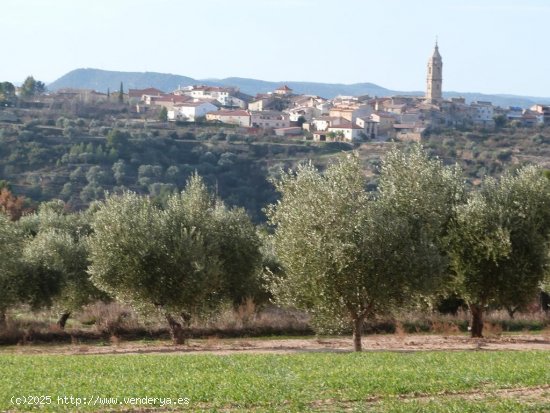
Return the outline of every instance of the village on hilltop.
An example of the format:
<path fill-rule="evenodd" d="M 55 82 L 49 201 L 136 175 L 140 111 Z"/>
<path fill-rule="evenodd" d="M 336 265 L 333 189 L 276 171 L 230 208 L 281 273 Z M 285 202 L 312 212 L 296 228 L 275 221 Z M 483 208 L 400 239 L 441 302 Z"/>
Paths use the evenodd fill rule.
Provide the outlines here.
<path fill-rule="evenodd" d="M 468 104 L 464 98 L 444 99 L 442 94 L 443 62 L 436 42 L 433 52 L 427 63 L 426 96 L 393 96 L 389 97 L 363 96 L 338 96 L 332 99 L 327 99 L 320 96 L 297 94 L 285 84 L 271 92 L 251 96 L 240 92 L 238 88 L 200 85 L 181 87 L 168 93 L 152 87 L 144 89 L 129 89 L 126 94 L 121 87 L 121 92 L 101 93 L 93 90 L 73 89 L 63 89 L 40 97 L 40 104 L 53 105 L 62 101 L 78 101 L 90 104 L 108 101 L 117 101 L 130 105 L 131 111 L 150 119 L 158 119 L 159 113 L 163 113 L 166 121 L 193 122 L 208 122 L 238 126 L 244 134 L 254 134 L 268 129 L 278 136 L 303 136 L 306 140 L 358 142 L 372 140 L 383 140 L 420 141 L 424 132 L 430 129 L 470 127 L 493 129 L 498 122 L 510 122 L 525 127 L 550 124 L 550 106 L 537 104 L 528 109 L 517 107 L 501 108 L 487 101 L 475 101 Z"/>

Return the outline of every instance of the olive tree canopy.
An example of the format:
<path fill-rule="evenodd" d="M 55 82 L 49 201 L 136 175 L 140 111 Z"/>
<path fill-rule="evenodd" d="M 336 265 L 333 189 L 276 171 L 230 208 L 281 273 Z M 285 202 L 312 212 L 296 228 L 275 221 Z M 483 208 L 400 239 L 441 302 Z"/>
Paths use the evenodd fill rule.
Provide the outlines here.
<path fill-rule="evenodd" d="M 472 315 L 472 336 L 481 338 L 483 325 L 482 313 L 489 304 L 511 307 L 520 307 L 525 305 L 536 296 L 537 290 L 547 273 L 548 265 L 548 249 L 550 238 L 550 181 L 544 177 L 540 168 L 531 166 L 523 168 L 514 174 L 508 172 L 499 180 L 487 178 L 479 192 L 473 193 L 466 204 L 458 208 L 456 220 L 452 227 L 451 233 L 450 254 L 452 258 L 452 266 L 459 278 L 463 296 L 468 302 Z"/>
<path fill-rule="evenodd" d="M 10 307 L 19 302 L 20 282 L 19 262 L 20 250 L 22 243 L 22 236 L 15 223 L 11 222 L 6 215 L 0 213 L 0 327 L 5 323 L 6 312 Z"/>
<path fill-rule="evenodd" d="M 54 307 L 60 311 L 59 326 L 63 328 L 71 313 L 94 300 L 107 298 L 106 294 L 95 287 L 91 282 L 87 270 L 89 263 L 89 257 L 87 245 L 87 238 L 91 231 L 90 223 L 91 213 L 87 212 L 79 213 L 66 213 L 64 202 L 57 199 L 41 204 L 37 213 L 24 216 L 18 223 L 21 230 L 25 235 L 21 256 L 21 269 L 26 287 L 22 292 L 22 298 L 33 307 Z"/>
<path fill-rule="evenodd" d="M 117 298 L 137 306 L 154 307 L 163 312 L 170 326 L 174 340 L 179 343 L 184 339 L 181 321 L 188 324 L 192 316 L 206 309 L 215 307 L 227 298 L 237 300 L 244 294 L 244 286 L 253 285 L 259 274 L 260 255 L 258 238 L 247 216 L 240 210 L 230 210 L 211 195 L 200 177 L 194 175 L 188 182 L 184 191 L 170 196 L 163 210 L 148 198 L 130 192 L 119 196 L 110 196 L 95 214 L 93 235 L 90 240 L 92 264 L 90 270 L 94 282 Z"/>
<path fill-rule="evenodd" d="M 310 163 L 282 175 L 276 186 L 281 195 L 281 200 L 268 208 L 267 213 L 271 224 L 275 226 L 274 243 L 277 254 L 284 268 L 285 276 L 272 278 L 273 295 L 280 301 L 310 311 L 317 323 L 335 319 L 351 323 L 354 334 L 354 348 L 361 351 L 361 331 L 364 319 L 386 313 L 396 306 L 408 301 L 416 294 L 428 294 L 439 286 L 445 272 L 447 261 L 434 236 L 444 232 L 448 211 L 462 194 L 460 175 L 442 166 L 441 162 L 429 160 L 420 147 L 407 154 L 392 150 L 383 166 L 380 191 L 372 194 L 366 193 L 364 176 L 357 156 L 350 156 L 332 165 L 322 174 Z"/>

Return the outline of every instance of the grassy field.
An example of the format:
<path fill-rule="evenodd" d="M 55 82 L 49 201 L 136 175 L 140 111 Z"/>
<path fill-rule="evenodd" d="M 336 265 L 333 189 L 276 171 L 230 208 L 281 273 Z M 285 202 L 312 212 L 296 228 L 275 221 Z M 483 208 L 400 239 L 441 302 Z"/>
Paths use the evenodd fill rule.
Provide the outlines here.
<path fill-rule="evenodd" d="M 241 354 L 224 356 L 214 355 L 115 355 L 93 356 L 0 355 L 0 411 L 29 411 L 38 408 L 47 411 L 107 411 L 118 410 L 177 411 L 243 411 L 248 412 L 285 411 L 468 412 L 550 412 L 550 352 L 540 351 L 523 352 L 441 351 L 408 353 L 372 352 L 359 354 L 315 353 L 280 355 Z"/>

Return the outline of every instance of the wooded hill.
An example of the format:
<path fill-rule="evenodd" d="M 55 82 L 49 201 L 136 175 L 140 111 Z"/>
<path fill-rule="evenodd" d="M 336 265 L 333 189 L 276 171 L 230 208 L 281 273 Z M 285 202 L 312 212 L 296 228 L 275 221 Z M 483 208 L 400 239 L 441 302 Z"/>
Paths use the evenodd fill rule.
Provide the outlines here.
<path fill-rule="evenodd" d="M 317 166 L 324 167 L 329 161 L 343 151 L 358 150 L 371 189 L 376 186 L 380 158 L 393 145 L 408 145 L 404 143 L 368 142 L 353 146 L 347 143 L 316 143 L 299 139 L 279 138 L 267 135 L 245 136 L 238 129 L 221 125 L 180 125 L 124 120 L 70 118 L 50 116 L 40 112 L 18 110 L 14 116 L 20 121 L 0 123 L 0 179 L 9 182 L 14 193 L 38 202 L 60 197 L 74 209 L 86 207 L 92 201 L 103 198 L 105 191 L 118 193 L 128 189 L 144 194 L 150 194 L 161 202 L 173 191 L 182 189 L 189 175 L 196 170 L 227 204 L 245 207 L 255 222 L 263 222 L 265 218 L 262 209 L 278 197 L 269 179 L 278 176 L 280 170 L 294 167 L 300 162 L 310 158 Z M 504 171 L 529 162 L 550 169 L 550 128 L 534 129 L 509 127 L 494 131 L 466 130 L 443 130 L 430 132 L 422 142 L 431 154 L 441 157 L 446 164 L 460 163 L 470 183 L 475 184 L 485 175 L 499 175 Z"/>

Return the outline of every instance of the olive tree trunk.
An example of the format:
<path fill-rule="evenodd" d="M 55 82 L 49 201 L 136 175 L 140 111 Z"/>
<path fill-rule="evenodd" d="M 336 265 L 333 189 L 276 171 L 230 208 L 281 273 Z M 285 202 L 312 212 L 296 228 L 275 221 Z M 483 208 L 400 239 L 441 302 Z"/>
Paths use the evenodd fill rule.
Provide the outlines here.
<path fill-rule="evenodd" d="M 165 317 L 169 325 L 171 337 L 174 344 L 185 344 L 185 332 L 183 327 L 181 323 L 176 320 L 170 313 L 166 313 Z"/>
<path fill-rule="evenodd" d="M 480 338 L 484 336 L 482 334 L 483 330 L 483 306 L 478 304 L 470 304 L 469 309 L 470 307 L 471 317 L 472 317 L 471 322 L 471 338 Z"/>
<path fill-rule="evenodd" d="M 357 316 L 353 318 L 353 335 L 354 351 L 359 352 L 363 351 L 362 350 L 362 339 L 363 325 L 365 317 L 366 316 Z"/>
<path fill-rule="evenodd" d="M 57 322 L 57 324 L 60 329 L 64 329 L 66 325 L 67 320 L 70 318 L 71 313 L 70 311 L 66 311 L 61 314 Z"/>

